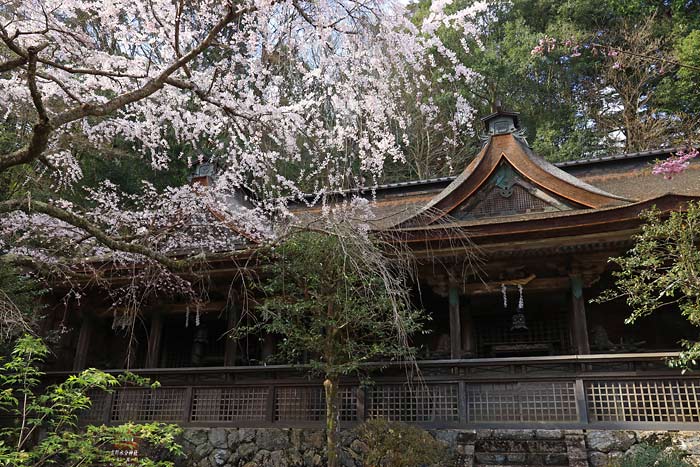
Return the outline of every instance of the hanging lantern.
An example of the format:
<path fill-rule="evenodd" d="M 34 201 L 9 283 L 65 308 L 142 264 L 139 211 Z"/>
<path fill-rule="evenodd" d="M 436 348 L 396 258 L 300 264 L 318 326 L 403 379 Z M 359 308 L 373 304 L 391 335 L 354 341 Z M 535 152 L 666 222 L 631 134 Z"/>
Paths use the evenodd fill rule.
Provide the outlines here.
<path fill-rule="evenodd" d="M 526 323 L 526 319 L 522 309 L 518 309 L 518 311 L 512 315 L 511 331 L 529 330 Z"/>
<path fill-rule="evenodd" d="M 512 318 L 511 331 L 528 330 L 524 313 L 524 307 L 523 290 L 522 285 L 518 285 L 519 293 L 519 299 L 517 311 L 513 314 Z"/>

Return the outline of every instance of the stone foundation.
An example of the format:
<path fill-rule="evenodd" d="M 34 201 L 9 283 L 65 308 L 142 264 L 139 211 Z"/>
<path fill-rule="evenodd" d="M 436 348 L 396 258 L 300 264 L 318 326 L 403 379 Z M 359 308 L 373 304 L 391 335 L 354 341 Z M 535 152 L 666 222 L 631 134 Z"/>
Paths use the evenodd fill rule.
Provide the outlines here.
<path fill-rule="evenodd" d="M 321 467 L 325 465 L 325 434 L 323 430 L 303 429 L 288 429 L 266 428 L 262 429 L 244 428 L 228 428 L 194 429 L 185 429 L 182 444 L 188 458 L 187 466 L 196 467 L 289 467 L 296 466 Z M 342 446 L 341 465 L 348 467 L 359 467 L 363 465 L 361 459 L 366 447 L 351 430 L 341 432 L 340 441 Z"/>
<path fill-rule="evenodd" d="M 455 467 L 502 466 L 529 466 L 542 465 L 578 467 L 606 467 L 610 461 L 631 451 L 640 443 L 668 442 L 690 454 L 690 460 L 700 467 L 700 432 L 569 430 L 434 430 L 430 432 L 456 455 Z M 321 467 L 325 465 L 325 436 L 322 430 L 307 429 L 247 428 L 186 428 L 182 442 L 187 458 L 178 462 L 178 466 L 199 467 Z M 355 434 L 353 429 L 341 432 L 341 464 L 345 467 L 361 467 L 363 454 L 367 447 Z"/>
<path fill-rule="evenodd" d="M 620 457 L 626 453 L 633 452 L 638 444 L 645 443 L 650 444 L 667 443 L 689 454 L 688 460 L 694 464 L 700 466 L 700 432 L 680 431 L 676 432 L 658 431 L 600 431 L 588 430 L 586 434 L 586 443 L 590 467 L 606 467 L 610 461 Z"/>

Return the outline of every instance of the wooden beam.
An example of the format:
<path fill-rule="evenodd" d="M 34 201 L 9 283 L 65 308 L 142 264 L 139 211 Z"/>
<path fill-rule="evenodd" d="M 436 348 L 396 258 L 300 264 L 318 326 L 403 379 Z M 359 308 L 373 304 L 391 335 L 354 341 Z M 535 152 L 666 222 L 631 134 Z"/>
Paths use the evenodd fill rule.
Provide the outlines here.
<path fill-rule="evenodd" d="M 436 257 L 445 258 L 463 257 L 469 252 L 484 260 L 503 258 L 518 258 L 557 254 L 568 254 L 573 250 L 589 252 L 605 251 L 610 253 L 607 257 L 616 255 L 626 250 L 632 242 L 631 237 L 640 230 L 637 226 L 618 226 L 606 231 L 587 232 L 577 227 L 568 232 L 554 235 L 549 234 L 552 219 L 548 219 L 545 228 L 538 232 L 534 229 L 525 228 L 512 234 L 505 234 L 503 223 L 494 223 L 491 227 L 495 229 L 492 235 L 487 235 L 482 239 L 475 238 L 473 227 L 479 226 L 464 225 L 460 231 L 459 224 L 453 225 L 455 231 L 462 232 L 466 231 L 476 246 L 465 250 L 464 246 L 455 247 L 455 240 L 448 236 L 433 239 L 418 232 L 407 232 L 401 238 L 410 243 L 415 241 L 407 238 L 416 235 L 414 255 L 419 262 L 432 263 Z M 524 224 L 536 224 L 539 220 L 531 219 Z M 446 233 L 450 228 L 442 227 Z"/>
<path fill-rule="evenodd" d="M 574 391 L 577 405 L 579 420 L 582 424 L 589 424 L 588 407 L 585 387 L 582 379 L 578 378 L 575 382 Z"/>
<path fill-rule="evenodd" d="M 358 386 L 356 393 L 356 417 L 358 422 L 364 422 L 366 418 L 366 395 L 364 386 Z"/>
<path fill-rule="evenodd" d="M 550 278 L 536 278 L 532 279 L 527 282 L 527 291 L 565 290 L 570 287 L 570 279 L 566 277 L 554 277 Z M 473 295 L 501 294 L 501 283 L 513 285 L 515 281 L 510 280 L 493 282 L 465 284 L 462 289 L 463 293 L 468 296 Z"/>
<path fill-rule="evenodd" d="M 159 312 L 152 313 L 150 330 L 148 338 L 148 344 L 147 355 L 145 365 L 146 368 L 157 368 L 159 365 L 159 360 L 162 337 L 163 329 L 163 323 L 162 314 Z"/>
<path fill-rule="evenodd" d="M 85 369 L 86 365 L 87 357 L 93 332 L 94 326 L 93 318 L 87 314 L 83 314 L 76 348 L 76 352 L 74 356 L 73 367 L 73 371 L 79 371 Z"/>
<path fill-rule="evenodd" d="M 577 354 L 582 355 L 590 354 L 590 349 L 588 336 L 587 323 L 585 308 L 585 301 L 583 297 L 583 281 L 580 275 L 572 275 L 570 279 L 571 287 L 571 315 L 570 323 L 572 330 L 573 343 Z"/>
<path fill-rule="evenodd" d="M 459 289 L 455 284 L 451 284 L 449 291 L 449 313 L 450 335 L 450 342 L 451 358 L 456 359 L 461 358 L 462 347 L 461 340 L 460 306 L 459 293 Z"/>
<path fill-rule="evenodd" d="M 165 315 L 170 314 L 185 314 L 189 306 L 191 312 L 195 309 L 195 305 L 191 304 L 183 303 L 170 304 L 166 303 L 158 306 L 157 310 L 153 311 L 146 306 L 142 311 L 147 315 L 151 312 Z M 226 305 L 226 301 L 213 301 L 201 304 L 199 309 L 200 313 L 219 312 L 224 309 Z M 115 313 L 127 312 L 127 308 L 119 307 L 114 308 L 110 307 L 96 309 L 93 313 L 96 315 L 111 315 Z"/>

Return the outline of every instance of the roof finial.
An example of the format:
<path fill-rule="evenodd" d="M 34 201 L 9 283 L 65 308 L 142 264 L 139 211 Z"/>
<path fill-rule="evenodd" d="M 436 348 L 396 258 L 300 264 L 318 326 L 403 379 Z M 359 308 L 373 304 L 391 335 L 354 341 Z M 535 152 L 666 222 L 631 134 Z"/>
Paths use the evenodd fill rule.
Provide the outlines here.
<path fill-rule="evenodd" d="M 498 98 L 497 98 L 492 106 L 492 112 L 494 113 L 498 113 L 502 112 L 502 103 L 500 99 Z"/>
<path fill-rule="evenodd" d="M 484 123 L 485 129 L 487 135 L 492 135 L 510 133 L 514 133 L 520 130 L 519 113 L 504 110 L 500 99 L 496 99 L 492 105 L 493 113 L 481 119 Z"/>

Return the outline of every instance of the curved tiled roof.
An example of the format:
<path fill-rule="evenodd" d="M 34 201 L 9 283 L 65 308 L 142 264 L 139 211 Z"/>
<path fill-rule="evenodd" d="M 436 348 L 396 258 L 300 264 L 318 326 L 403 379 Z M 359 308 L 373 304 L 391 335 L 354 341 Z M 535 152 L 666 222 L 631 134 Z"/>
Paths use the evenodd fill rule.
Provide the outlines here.
<path fill-rule="evenodd" d="M 657 158 L 663 159 L 686 147 L 680 147 L 663 148 L 644 151 L 598 156 L 585 157 L 578 159 L 550 163 L 554 166 L 569 174 L 575 173 L 581 169 L 609 166 L 613 164 L 622 165 L 639 161 L 648 161 Z M 388 191 L 399 191 L 414 188 L 433 186 L 443 188 L 456 179 L 458 175 L 447 176 L 388 183 L 355 188 L 336 192 L 337 195 L 357 193 L 380 193 Z"/>
<path fill-rule="evenodd" d="M 508 164 L 524 179 L 541 190 L 543 196 L 556 197 L 566 201 L 571 206 L 597 208 L 619 205 L 629 202 L 627 199 L 607 192 L 585 182 L 567 173 L 534 154 L 523 140 L 511 133 L 491 136 L 488 142 L 466 169 L 417 213 L 401 220 L 397 225 L 416 224 L 428 225 L 445 216 L 449 215 L 477 193 L 502 163 Z"/>
<path fill-rule="evenodd" d="M 548 178 L 578 189 L 579 193 L 585 192 L 592 196 L 597 195 L 609 200 L 611 205 L 622 204 L 656 198 L 668 193 L 690 196 L 700 196 L 700 161 L 693 161 L 687 171 L 669 180 L 651 173 L 652 162 L 666 158 L 683 148 L 669 148 L 606 156 L 600 156 L 551 164 L 536 156 L 523 140 L 511 134 L 491 136 L 491 138 L 511 138 L 517 146 L 517 152 L 527 157 L 529 169 L 535 170 Z M 364 187 L 331 194 L 331 203 L 358 195 L 373 199 L 372 210 L 376 219 L 370 221 L 374 228 L 381 229 L 402 225 L 422 213 L 426 217 L 435 206 L 463 184 L 488 149 L 488 143 L 467 168 L 458 176 L 443 177 Z M 310 207 L 300 204 L 289 207 L 302 220 L 310 220 L 318 217 L 321 207 Z M 493 216 L 494 222 L 504 222 L 514 217 Z M 528 213 L 518 217 L 538 217 L 543 214 Z M 579 208 L 587 207 L 582 203 Z"/>

